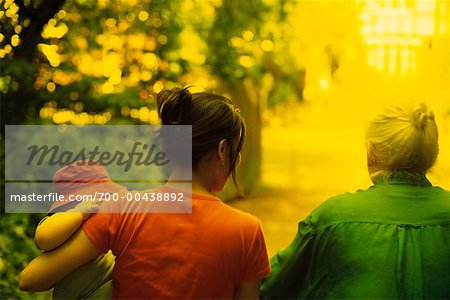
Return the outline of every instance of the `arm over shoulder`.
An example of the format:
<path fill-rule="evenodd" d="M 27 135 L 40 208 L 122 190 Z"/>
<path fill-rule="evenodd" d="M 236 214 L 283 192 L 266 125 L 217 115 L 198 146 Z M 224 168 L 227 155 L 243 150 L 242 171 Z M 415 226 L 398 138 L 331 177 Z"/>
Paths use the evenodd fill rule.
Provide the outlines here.
<path fill-rule="evenodd" d="M 79 229 L 72 237 L 59 247 L 54 250 L 42 254 L 29 263 L 25 269 L 20 273 L 19 284 L 20 288 L 25 291 L 44 291 L 52 288 L 55 284 L 74 270 L 84 264 L 95 259 L 99 256 L 99 252 L 89 239 L 83 230 Z"/>

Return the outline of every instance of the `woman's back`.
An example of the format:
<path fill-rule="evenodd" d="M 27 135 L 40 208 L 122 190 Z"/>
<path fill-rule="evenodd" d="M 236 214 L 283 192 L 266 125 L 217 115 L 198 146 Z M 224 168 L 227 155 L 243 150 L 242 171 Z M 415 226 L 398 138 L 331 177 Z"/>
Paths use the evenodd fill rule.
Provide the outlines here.
<path fill-rule="evenodd" d="M 250 215 L 229 207 L 217 198 L 210 196 L 192 194 L 192 213 L 186 214 L 137 213 L 121 214 L 97 214 L 84 223 L 83 229 L 97 248 L 106 251 L 111 248 L 117 257 L 113 277 L 115 288 L 115 298 L 233 298 L 236 287 L 243 281 L 261 279 L 270 272 L 264 240 L 258 220 Z M 139 205 L 135 201 L 126 205 Z M 106 206 L 101 210 L 109 210 Z"/>
<path fill-rule="evenodd" d="M 399 175 L 383 182 L 377 182 L 368 190 L 345 194 L 331 198 L 313 212 L 299 227 L 302 234 L 291 245 L 272 260 L 273 274 L 264 282 L 263 295 L 267 297 L 274 295 L 278 297 L 305 298 L 450 298 L 450 257 L 449 253 L 450 237 L 450 192 L 431 186 L 424 176 L 406 177 Z"/>

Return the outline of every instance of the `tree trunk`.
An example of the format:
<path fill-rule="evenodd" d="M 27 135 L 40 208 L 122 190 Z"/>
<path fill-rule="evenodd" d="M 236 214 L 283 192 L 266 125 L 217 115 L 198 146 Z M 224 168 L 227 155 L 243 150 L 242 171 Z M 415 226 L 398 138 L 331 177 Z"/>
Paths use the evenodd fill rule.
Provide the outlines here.
<path fill-rule="evenodd" d="M 246 123 L 246 137 L 242 153 L 242 160 L 238 170 L 238 180 L 245 194 L 251 193 L 258 185 L 260 181 L 262 153 L 261 148 L 261 128 L 260 105 L 260 97 L 257 86 L 250 77 L 246 77 L 240 81 L 228 82 L 224 83 L 219 89 L 219 93 L 230 95 L 231 99 L 240 109 Z M 225 200 L 227 200 L 239 197 L 239 193 L 233 186 L 231 179 L 220 196 Z"/>
<path fill-rule="evenodd" d="M 45 0 L 35 9 L 33 5 L 25 6 L 23 1 L 16 1 L 19 7 L 19 13 L 22 19 L 26 18 L 30 20 L 29 26 L 25 27 L 20 35 L 21 44 L 14 49 L 13 59 L 8 62 L 9 68 L 13 64 L 18 65 L 12 75 L 19 86 L 17 90 L 8 92 L 3 98 L 1 102 L 1 116 L 2 132 L 4 124 L 20 124 L 33 117 L 37 117 L 35 106 L 38 102 L 37 94 L 33 87 L 34 76 L 35 69 L 31 66 L 36 55 L 36 48 L 38 43 L 42 41 L 41 33 L 43 28 L 47 23 L 61 8 L 64 4 L 66 0 Z"/>

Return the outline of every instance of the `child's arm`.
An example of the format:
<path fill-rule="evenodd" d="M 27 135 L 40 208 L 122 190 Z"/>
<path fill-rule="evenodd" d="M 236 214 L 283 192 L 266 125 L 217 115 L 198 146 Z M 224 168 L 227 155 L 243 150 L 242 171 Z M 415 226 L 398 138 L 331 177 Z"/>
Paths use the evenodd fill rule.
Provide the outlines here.
<path fill-rule="evenodd" d="M 79 229 L 62 245 L 53 251 L 46 252 L 40 255 L 28 264 L 26 268 L 22 271 L 19 277 L 19 288 L 25 291 L 42 291 L 50 289 L 56 283 L 66 276 L 71 272 L 82 265 L 97 258 L 100 254 L 83 230 Z"/>
<path fill-rule="evenodd" d="M 78 229 L 79 229 L 83 221 L 89 217 L 91 213 L 98 211 L 98 205 L 93 203 L 81 203 L 75 208 L 65 212 L 57 213 L 48 217 L 39 224 L 35 233 L 35 242 L 38 248 L 42 250 L 49 251 L 54 249 L 66 241 Z"/>

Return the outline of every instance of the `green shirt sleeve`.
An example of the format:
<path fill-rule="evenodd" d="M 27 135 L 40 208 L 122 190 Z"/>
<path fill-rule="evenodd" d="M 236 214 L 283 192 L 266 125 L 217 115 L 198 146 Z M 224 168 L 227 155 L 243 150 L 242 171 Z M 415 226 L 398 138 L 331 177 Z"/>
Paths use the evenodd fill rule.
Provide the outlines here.
<path fill-rule="evenodd" d="M 315 227 L 312 218 L 312 214 L 303 221 L 298 224 L 298 231 L 294 239 L 287 248 L 279 252 L 271 258 L 272 273 L 263 280 L 261 291 L 261 299 L 297 298 L 302 290 L 302 286 L 309 271 L 309 265 L 312 259 L 312 250 L 316 233 Z"/>

